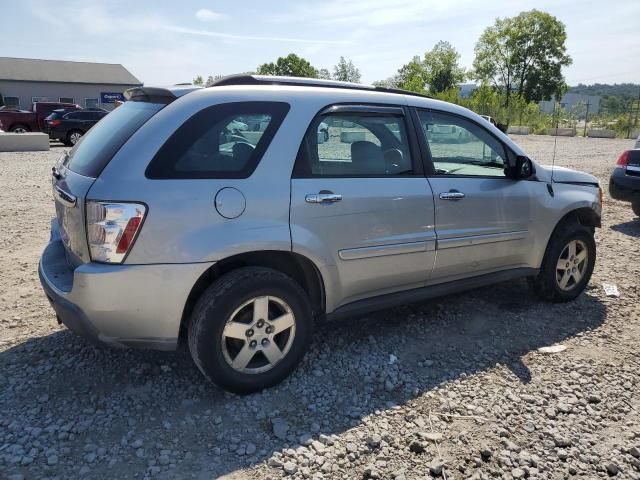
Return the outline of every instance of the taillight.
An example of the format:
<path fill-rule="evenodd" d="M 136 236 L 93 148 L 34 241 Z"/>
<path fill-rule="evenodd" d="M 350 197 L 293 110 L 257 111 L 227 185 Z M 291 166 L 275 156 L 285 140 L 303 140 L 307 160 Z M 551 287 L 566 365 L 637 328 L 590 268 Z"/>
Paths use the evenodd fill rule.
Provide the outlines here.
<path fill-rule="evenodd" d="M 87 201 L 86 206 L 87 228 L 87 237 L 92 261 L 110 263 L 121 263 L 132 247 L 146 214 L 146 207 L 142 204 L 113 202 Z"/>
<path fill-rule="evenodd" d="M 50 126 L 57 126 L 61 124 L 61 120 L 57 119 L 52 119 L 54 120 L 49 120 L 48 122 Z"/>
<path fill-rule="evenodd" d="M 627 150 L 622 153 L 618 159 L 616 163 L 617 168 L 618 167 L 626 167 L 628 164 L 629 151 Z"/>

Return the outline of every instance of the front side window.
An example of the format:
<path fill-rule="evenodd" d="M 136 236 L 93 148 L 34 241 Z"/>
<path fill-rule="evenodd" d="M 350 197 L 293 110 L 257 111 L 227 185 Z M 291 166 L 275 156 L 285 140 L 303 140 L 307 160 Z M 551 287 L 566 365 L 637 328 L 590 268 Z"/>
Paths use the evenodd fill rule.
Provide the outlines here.
<path fill-rule="evenodd" d="M 302 176 L 349 177 L 368 176 L 411 175 L 413 170 L 404 116 L 371 112 L 363 113 L 352 113 L 346 112 L 320 116 L 314 120 L 307 132 L 297 160 L 296 175 Z"/>
<path fill-rule="evenodd" d="M 505 177 L 506 155 L 502 144 L 482 127 L 462 117 L 442 112 L 424 111 L 418 111 L 419 118 L 422 132 L 429 147 L 436 175 L 485 176 Z"/>
<path fill-rule="evenodd" d="M 206 178 L 246 178 L 253 172 L 283 120 L 289 109 L 289 104 L 278 102 L 241 102 L 217 105 L 203 109 L 187 120 L 163 145 L 146 170 L 146 177 L 153 179 Z"/>

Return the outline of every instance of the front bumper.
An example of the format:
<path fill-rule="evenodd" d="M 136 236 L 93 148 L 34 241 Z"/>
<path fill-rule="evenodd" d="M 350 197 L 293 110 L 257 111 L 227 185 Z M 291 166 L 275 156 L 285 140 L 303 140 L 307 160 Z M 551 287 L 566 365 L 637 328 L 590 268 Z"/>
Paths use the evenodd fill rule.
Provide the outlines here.
<path fill-rule="evenodd" d="M 133 265 L 119 265 L 88 263 L 81 265 L 74 269 L 67 263 L 64 246 L 57 232 L 57 221 L 52 227 L 52 239 L 43 252 L 39 265 L 39 275 L 42 286 L 60 322 L 76 333 L 89 339 L 119 346 L 150 348 L 162 350 L 174 350 L 177 346 L 182 315 L 189 294 L 196 281 L 213 263 Z"/>
<path fill-rule="evenodd" d="M 624 169 L 620 168 L 615 168 L 610 178 L 609 187 L 609 193 L 613 199 L 632 202 L 640 202 L 640 176 L 631 175 L 627 175 Z"/>

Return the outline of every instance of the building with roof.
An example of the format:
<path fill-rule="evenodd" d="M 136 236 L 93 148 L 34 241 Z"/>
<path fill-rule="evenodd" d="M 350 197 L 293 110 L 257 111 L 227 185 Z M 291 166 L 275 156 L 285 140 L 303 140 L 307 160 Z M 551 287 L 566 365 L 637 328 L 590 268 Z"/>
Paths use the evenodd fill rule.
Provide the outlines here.
<path fill-rule="evenodd" d="M 33 103 L 40 101 L 54 101 L 74 103 L 86 108 L 98 107 L 112 109 L 116 100 L 121 100 L 123 92 L 129 88 L 143 85 L 140 81 L 120 64 L 113 64 L 67 61 L 0 57 L 0 95 L 5 105 L 31 109 Z"/>

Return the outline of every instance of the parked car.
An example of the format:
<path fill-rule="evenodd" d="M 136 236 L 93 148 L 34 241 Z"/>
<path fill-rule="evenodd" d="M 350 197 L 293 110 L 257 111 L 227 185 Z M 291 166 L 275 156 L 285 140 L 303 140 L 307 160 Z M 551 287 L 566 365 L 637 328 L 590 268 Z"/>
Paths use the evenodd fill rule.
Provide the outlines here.
<path fill-rule="evenodd" d="M 3 124 L 6 131 L 17 133 L 45 131 L 46 125 L 45 120 L 51 113 L 54 110 L 62 108 L 71 109 L 80 109 L 79 105 L 59 102 L 35 102 L 33 105 L 33 110 L 28 110 L 18 109 L 11 107 L 0 107 L 0 120 Z"/>
<path fill-rule="evenodd" d="M 640 146 L 633 149 L 624 151 L 618 159 L 614 169 L 610 178 L 609 191 L 612 198 L 619 200 L 630 202 L 634 213 L 640 218 Z"/>
<path fill-rule="evenodd" d="M 51 139 L 58 140 L 68 145 L 72 146 L 76 144 L 84 134 L 96 124 L 100 120 L 110 112 L 99 110 L 76 110 L 70 111 L 63 109 L 53 111 L 51 115 L 46 119 L 47 126 L 46 130 Z"/>
<path fill-rule="evenodd" d="M 423 127 L 428 141 L 433 142 L 439 142 L 452 143 L 450 142 L 460 143 L 471 140 L 470 133 L 469 131 L 456 125 L 444 124 L 446 125 L 434 124 L 428 125 L 424 124 Z"/>
<path fill-rule="evenodd" d="M 479 115 L 483 118 L 492 124 L 492 125 L 497 126 L 497 125 L 495 121 L 491 116 L 485 115 Z"/>
<path fill-rule="evenodd" d="M 52 182 L 57 216 L 38 268 L 42 285 L 60 321 L 81 335 L 113 345 L 172 350 L 184 339 L 197 366 L 208 379 L 231 392 L 248 393 L 274 385 L 290 374 L 308 349 L 315 322 L 352 316 L 503 281 L 526 278 L 541 299 L 560 303 L 576 298 L 588 283 L 596 260 L 595 228 L 600 226 L 601 192 L 596 178 L 586 173 L 536 164 L 508 137 L 465 108 L 397 90 L 321 80 L 242 75 L 224 78 L 210 88 L 178 87 L 167 89 L 140 87 L 126 91 L 127 101 L 98 123 L 54 168 Z M 423 125 L 449 125 L 469 133 L 470 143 L 430 141 Z M 266 120 L 266 128 L 248 137 L 223 135 L 234 120 L 253 125 L 252 116 Z M 363 135 L 331 135 L 327 141 L 318 142 L 318 127 L 322 123 L 356 129 Z"/>

